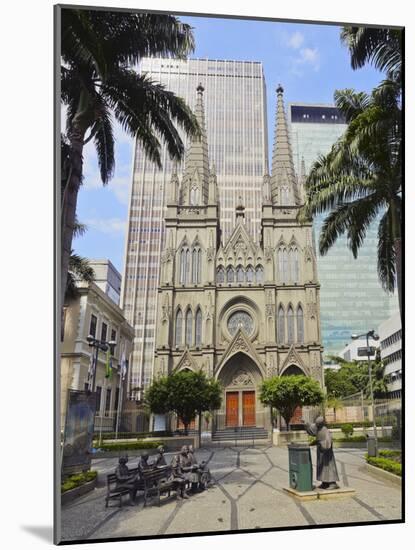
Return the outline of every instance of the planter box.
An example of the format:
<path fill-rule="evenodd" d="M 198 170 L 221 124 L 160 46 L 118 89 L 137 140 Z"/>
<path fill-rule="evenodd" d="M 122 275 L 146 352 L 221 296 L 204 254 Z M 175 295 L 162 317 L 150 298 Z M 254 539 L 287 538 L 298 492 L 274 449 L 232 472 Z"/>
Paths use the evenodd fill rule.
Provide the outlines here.
<path fill-rule="evenodd" d="M 64 505 L 89 492 L 95 489 L 97 482 L 97 478 L 94 479 L 80 486 L 65 492 L 61 494 L 61 505 Z"/>

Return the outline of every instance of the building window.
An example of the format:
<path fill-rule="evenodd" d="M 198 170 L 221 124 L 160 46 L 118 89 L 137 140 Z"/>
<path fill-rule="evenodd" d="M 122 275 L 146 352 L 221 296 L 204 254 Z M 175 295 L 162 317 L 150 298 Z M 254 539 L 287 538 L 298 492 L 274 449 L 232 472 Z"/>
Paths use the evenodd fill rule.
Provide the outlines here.
<path fill-rule="evenodd" d="M 190 189 L 190 205 L 198 205 L 199 203 L 199 189 L 194 187 Z"/>
<path fill-rule="evenodd" d="M 244 271 L 243 267 L 239 265 L 236 269 L 236 274 L 237 282 L 241 283 L 244 282 Z"/>
<path fill-rule="evenodd" d="M 192 251 L 192 284 L 196 284 L 200 283 L 201 267 L 201 250 L 198 248 L 194 248 Z"/>
<path fill-rule="evenodd" d="M 117 336 L 117 331 L 114 329 L 112 329 L 111 332 L 111 341 L 116 342 Z"/>
<path fill-rule="evenodd" d="M 291 306 L 289 306 L 287 313 L 287 340 L 289 344 L 295 343 L 294 342 L 294 315 L 293 310 Z"/>
<path fill-rule="evenodd" d="M 254 278 L 254 271 L 252 266 L 248 266 L 246 272 L 246 278 L 248 283 L 252 283 Z"/>
<path fill-rule="evenodd" d="M 65 305 L 62 309 L 61 329 L 61 342 L 65 341 L 64 340 L 65 330 L 66 316 L 67 312 L 67 308 Z"/>
<path fill-rule="evenodd" d="M 117 387 L 115 392 L 115 396 L 114 409 L 116 415 L 117 421 L 118 419 L 118 411 L 119 399 L 120 389 L 121 388 Z"/>
<path fill-rule="evenodd" d="M 176 314 L 175 333 L 175 345 L 176 347 L 180 347 L 182 342 L 182 332 L 183 316 L 181 310 L 179 309 Z"/>
<path fill-rule="evenodd" d="M 257 266 L 256 269 L 256 282 L 260 284 L 263 282 L 263 267 L 261 266 Z"/>
<path fill-rule="evenodd" d="M 299 268 L 298 255 L 298 251 L 295 247 L 294 249 L 290 249 L 289 255 L 289 259 L 290 277 L 291 282 L 298 282 L 299 280 Z"/>
<path fill-rule="evenodd" d="M 300 343 L 304 343 L 304 320 L 302 307 L 299 305 L 297 309 L 297 342 Z"/>
<path fill-rule="evenodd" d="M 185 334 L 186 340 L 185 342 L 188 347 L 191 347 L 193 342 L 192 335 L 193 337 L 192 331 L 192 327 L 193 319 L 192 312 L 189 308 L 186 315 L 186 323 Z"/>
<path fill-rule="evenodd" d="M 105 416 L 109 416 L 110 411 L 111 395 L 111 390 L 110 388 L 106 390 L 106 395 L 105 412 Z"/>
<path fill-rule="evenodd" d="M 181 284 L 185 284 L 187 283 L 189 279 L 190 263 L 190 251 L 188 248 L 184 248 L 181 250 L 180 257 L 180 282 Z"/>
<path fill-rule="evenodd" d="M 200 309 L 199 307 L 196 313 L 195 324 L 195 345 L 199 347 L 201 346 L 202 336 L 202 313 Z"/>
<path fill-rule="evenodd" d="M 106 341 L 107 336 L 107 332 L 108 326 L 105 322 L 102 322 L 101 333 L 101 341 Z"/>
<path fill-rule="evenodd" d="M 101 405 L 101 401 L 102 387 L 100 386 L 96 386 L 96 412 L 99 413 L 100 411 Z"/>
<path fill-rule="evenodd" d="M 285 318 L 284 311 L 282 306 L 280 306 L 278 310 L 277 329 L 278 343 L 282 343 L 281 344 L 285 342 Z"/>
<path fill-rule="evenodd" d="M 230 265 L 227 269 L 227 282 L 229 283 L 233 283 L 234 281 L 234 270 Z"/>
<path fill-rule="evenodd" d="M 221 266 L 217 268 L 217 282 L 220 283 L 224 283 L 225 281 L 225 272 L 223 267 Z"/>
<path fill-rule="evenodd" d="M 288 261 L 288 253 L 286 248 L 280 248 L 278 251 L 278 263 L 280 282 L 284 283 L 288 282 L 288 270 L 289 266 Z"/>
<path fill-rule="evenodd" d="M 97 324 L 97 317 L 93 314 L 92 313 L 90 321 L 89 334 L 95 338 L 96 334 Z"/>

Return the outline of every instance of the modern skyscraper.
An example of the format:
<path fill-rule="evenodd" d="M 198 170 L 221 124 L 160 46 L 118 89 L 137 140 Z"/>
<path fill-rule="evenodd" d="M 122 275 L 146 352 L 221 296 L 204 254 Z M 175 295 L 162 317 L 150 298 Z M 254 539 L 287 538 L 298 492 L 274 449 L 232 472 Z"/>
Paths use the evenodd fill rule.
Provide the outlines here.
<path fill-rule="evenodd" d="M 397 296 L 390 296 L 381 287 L 377 273 L 377 225 L 376 220 L 368 231 L 356 260 L 346 244 L 346 237 L 340 238 L 325 257 L 317 254 L 318 271 L 321 288 L 320 300 L 321 312 L 322 336 L 325 354 L 338 354 L 350 340 L 351 333 L 359 333 L 374 329 L 397 308 Z M 289 106 L 289 115 L 294 162 L 297 174 L 305 176 L 319 156 L 328 153 L 335 141 L 343 134 L 347 127 L 346 123 L 340 112 L 334 106 L 296 103 Z M 320 215 L 314 219 L 314 234 L 317 242 L 325 215 Z"/>
<path fill-rule="evenodd" d="M 185 99 L 190 107 L 195 107 L 195 90 L 200 82 L 205 89 L 206 103 L 205 108 L 207 125 L 206 130 L 211 166 L 217 176 L 221 218 L 222 241 L 229 236 L 233 226 L 235 208 L 241 199 L 245 207 L 247 229 L 259 239 L 263 176 L 268 171 L 266 111 L 266 92 L 262 66 L 260 62 L 230 61 L 204 59 L 184 60 L 147 58 L 142 60 L 139 70 Z M 133 177 L 126 242 L 123 287 L 123 306 L 126 317 L 134 327 L 135 333 L 130 383 L 130 392 L 134 397 L 140 394 L 133 388 L 146 388 L 151 381 L 154 363 L 157 293 L 161 253 L 164 246 L 165 232 L 164 218 L 167 195 L 166 190 L 170 181 L 173 167 L 164 148 L 162 156 L 163 169 L 159 170 L 146 157 L 142 149 L 138 145 L 135 150 Z M 184 166 L 177 166 L 177 173 L 181 173 Z"/>

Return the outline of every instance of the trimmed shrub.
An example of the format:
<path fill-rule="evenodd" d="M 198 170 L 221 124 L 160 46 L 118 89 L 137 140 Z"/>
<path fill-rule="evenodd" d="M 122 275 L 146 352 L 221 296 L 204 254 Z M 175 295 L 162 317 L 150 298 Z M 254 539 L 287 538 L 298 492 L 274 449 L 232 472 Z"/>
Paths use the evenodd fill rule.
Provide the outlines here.
<path fill-rule="evenodd" d="M 354 429 L 352 424 L 348 423 L 344 423 L 346 424 L 342 424 L 341 429 L 346 438 L 350 438 L 353 434 Z"/>
<path fill-rule="evenodd" d="M 401 477 L 402 475 L 402 465 L 394 460 L 388 458 L 380 457 L 382 456 L 376 457 L 368 457 L 366 454 L 366 460 L 369 464 L 382 469 L 389 472 Z"/>
<path fill-rule="evenodd" d="M 142 439 L 148 437 L 168 437 L 172 436 L 172 432 L 167 431 L 163 432 L 118 432 L 117 439 Z M 101 435 L 101 439 L 103 440 L 116 439 L 116 432 L 103 432 Z M 99 433 L 95 431 L 94 436 L 94 440 L 99 440 Z"/>
<path fill-rule="evenodd" d="M 97 477 L 97 471 L 91 470 L 86 472 L 73 475 L 67 478 L 61 485 L 61 493 L 63 493 L 80 486 L 93 480 Z"/>
<path fill-rule="evenodd" d="M 154 441 L 138 440 L 140 441 L 122 442 L 116 443 L 111 442 L 107 443 L 105 442 L 100 445 L 96 442 L 94 442 L 94 448 L 98 448 L 103 451 L 117 451 L 130 450 L 151 449 L 155 449 L 163 443 L 160 441 Z"/>

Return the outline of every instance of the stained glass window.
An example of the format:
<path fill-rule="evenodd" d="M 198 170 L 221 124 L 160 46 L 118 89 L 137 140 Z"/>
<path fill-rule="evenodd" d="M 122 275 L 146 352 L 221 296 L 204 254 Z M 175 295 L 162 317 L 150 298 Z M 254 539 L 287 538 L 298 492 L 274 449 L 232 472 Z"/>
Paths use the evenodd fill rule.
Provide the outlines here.
<path fill-rule="evenodd" d="M 252 317 L 247 312 L 243 311 L 237 311 L 230 316 L 228 320 L 227 325 L 229 332 L 233 337 L 240 328 L 244 330 L 247 335 L 251 335 L 253 333 L 254 325 Z"/>

